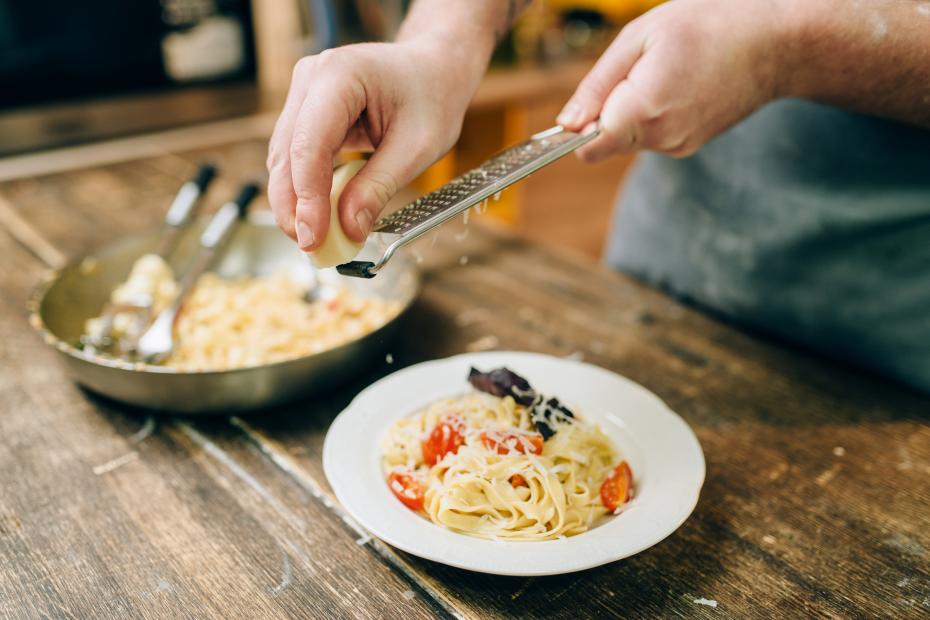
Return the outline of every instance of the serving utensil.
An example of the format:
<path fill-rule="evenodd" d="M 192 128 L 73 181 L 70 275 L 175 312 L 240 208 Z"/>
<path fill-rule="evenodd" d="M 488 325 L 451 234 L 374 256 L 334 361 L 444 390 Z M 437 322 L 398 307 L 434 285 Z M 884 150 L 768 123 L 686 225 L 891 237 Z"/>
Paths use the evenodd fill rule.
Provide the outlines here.
<path fill-rule="evenodd" d="M 507 149 L 478 167 L 460 176 L 441 187 L 379 220 L 371 230 L 383 249 L 375 260 L 356 260 L 336 266 L 337 271 L 343 275 L 372 279 L 393 256 L 398 249 L 470 208 L 498 194 L 506 188 L 594 139 L 599 133 L 599 127 L 587 133 L 569 132 L 559 125 L 534 135 L 527 141 Z"/>
<path fill-rule="evenodd" d="M 149 364 L 158 364 L 168 357 L 174 349 L 174 325 L 178 314 L 197 280 L 211 265 L 240 222 L 246 218 L 249 206 L 259 191 L 259 186 L 253 182 L 243 186 L 235 200 L 227 203 L 220 208 L 200 236 L 200 249 L 191 266 L 185 273 L 179 284 L 179 290 L 174 300 L 160 312 L 156 319 L 141 336 L 136 344 L 134 353 L 137 358 Z"/>
<path fill-rule="evenodd" d="M 108 302 L 104 305 L 97 328 L 82 338 L 82 343 L 94 350 L 118 355 L 127 353 L 131 348 L 136 336 L 150 320 L 153 308 L 154 300 L 151 294 L 136 294 L 122 303 Z M 216 175 L 216 167 L 211 164 L 202 164 L 195 176 L 181 186 L 166 214 L 159 241 L 154 253 L 164 259 L 168 258 L 176 248 L 182 233 L 194 219 L 210 184 Z M 118 315 L 127 317 L 126 321 L 130 326 L 127 337 L 116 340 L 114 336 L 114 323 Z"/>

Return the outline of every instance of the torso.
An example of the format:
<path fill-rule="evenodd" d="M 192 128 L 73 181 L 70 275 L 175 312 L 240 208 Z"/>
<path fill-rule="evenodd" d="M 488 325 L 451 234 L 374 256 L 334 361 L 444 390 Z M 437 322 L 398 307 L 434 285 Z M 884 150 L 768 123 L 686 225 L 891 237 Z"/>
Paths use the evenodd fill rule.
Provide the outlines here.
<path fill-rule="evenodd" d="M 930 131 L 801 101 L 783 101 L 768 106 L 708 145 L 692 158 L 676 160 L 653 154 L 643 154 L 625 189 L 606 256 L 610 264 L 745 323 L 870 367 L 930 391 Z"/>

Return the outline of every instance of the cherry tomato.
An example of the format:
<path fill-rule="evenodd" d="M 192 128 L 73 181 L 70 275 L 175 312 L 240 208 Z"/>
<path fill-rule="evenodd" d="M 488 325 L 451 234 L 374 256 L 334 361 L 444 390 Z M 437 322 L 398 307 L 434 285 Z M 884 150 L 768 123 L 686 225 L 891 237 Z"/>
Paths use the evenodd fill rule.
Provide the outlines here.
<path fill-rule="evenodd" d="M 428 466 L 433 466 L 448 453 L 456 453 L 460 446 L 464 444 L 464 425 L 461 420 L 453 416 L 445 416 L 431 432 L 429 436 L 422 444 L 422 450 L 424 461 Z"/>
<path fill-rule="evenodd" d="M 633 494 L 633 478 L 631 470 L 628 464 L 623 460 L 608 476 L 603 483 L 600 490 L 600 496 L 603 504 L 608 510 L 612 512 L 630 500 Z"/>
<path fill-rule="evenodd" d="M 393 494 L 405 505 L 412 510 L 422 510 L 424 507 L 424 490 L 422 485 L 411 473 L 397 472 L 392 472 L 388 478 L 388 485 Z"/>
<path fill-rule="evenodd" d="M 510 477 L 509 481 L 511 485 L 515 488 L 522 487 L 528 487 L 528 484 L 524 477 L 519 474 L 515 474 Z"/>
<path fill-rule="evenodd" d="M 543 436 L 538 433 L 522 432 L 490 431 L 481 433 L 481 439 L 483 444 L 488 450 L 495 451 L 499 454 L 506 455 L 515 452 L 524 454 L 528 453 L 541 454 L 543 450 Z"/>

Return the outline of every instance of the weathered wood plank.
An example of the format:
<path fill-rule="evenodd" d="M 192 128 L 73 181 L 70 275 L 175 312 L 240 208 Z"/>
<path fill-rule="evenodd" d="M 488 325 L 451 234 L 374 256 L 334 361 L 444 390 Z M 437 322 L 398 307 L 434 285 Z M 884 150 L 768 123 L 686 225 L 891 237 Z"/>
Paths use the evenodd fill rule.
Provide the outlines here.
<path fill-rule="evenodd" d="M 432 617 L 441 612 L 426 595 L 355 541 L 358 535 L 275 466 L 225 422 L 197 426 L 165 418 L 150 435 L 137 433 L 147 422 L 137 411 L 84 394 L 64 377 L 53 354 L 26 325 L 24 295 L 37 280 L 43 268 L 0 229 L 0 248 L 6 265 L 0 280 L 0 472 L 0 616 L 19 617 L 379 617 L 389 616 Z"/>
<path fill-rule="evenodd" d="M 529 349 L 564 355 L 575 354 L 622 373 L 656 391 L 695 427 L 708 457 L 708 479 L 697 512 L 677 533 L 651 550 L 617 564 L 577 575 L 529 580 L 481 576 L 413 559 L 432 583 L 474 615 L 500 618 L 521 614 L 576 618 L 579 604 L 587 610 L 646 617 L 716 613 L 694 602 L 699 597 L 718 600 L 717 614 L 795 617 L 800 615 L 917 617 L 926 611 L 930 566 L 927 520 L 930 431 L 926 423 L 928 399 L 909 390 L 740 333 L 629 280 L 505 238 L 491 237 L 474 229 L 464 243 L 442 238 L 427 256 L 426 288 L 410 319 L 417 337 L 399 341 L 392 353 L 396 366 L 463 351 L 471 343 L 497 339 L 497 348 Z M 339 393 L 310 420 L 297 414 L 299 406 L 248 418 L 255 440 L 289 456 L 294 474 L 322 482 L 321 449 L 326 426 L 357 390 L 394 368 L 386 365 Z M 459 267 L 459 256 L 469 256 L 467 266 Z"/>
<path fill-rule="evenodd" d="M 613 615 L 640 616 L 921 617 L 930 609 L 930 539 L 927 476 L 930 471 L 930 398 L 777 343 L 744 334 L 626 278 L 509 238 L 472 229 L 464 241 L 454 238 L 460 227 L 419 245 L 426 269 L 425 288 L 408 321 L 406 334 L 393 347 L 394 365 L 384 364 L 323 401 L 295 405 L 252 415 L 240 426 L 295 484 L 294 501 L 326 486 L 320 460 L 323 438 L 329 422 L 360 388 L 397 367 L 478 347 L 525 349 L 579 356 L 628 376 L 659 394 L 695 428 L 708 458 L 708 479 L 696 512 L 679 531 L 658 546 L 623 562 L 577 575 L 529 580 L 481 576 L 387 551 L 376 555 L 359 548 L 356 555 L 384 560 L 402 572 L 409 569 L 440 604 L 476 617 Z M 140 230 L 158 221 L 176 186 L 205 154 L 216 158 L 232 177 L 257 174 L 264 159 L 264 144 L 254 142 L 15 183 L 0 188 L 19 213 L 56 244 L 72 254 L 126 232 Z M 222 426 L 201 431 L 202 436 L 243 449 Z M 97 197 L 97 182 L 112 189 L 97 201 L 80 198 L 89 193 Z M 240 502 L 252 491 L 242 488 L 225 500 Z M 701 597 L 719 601 L 716 610 L 694 603 Z M 167 438 L 182 446 L 191 438 L 182 433 Z M 47 605 L 54 603 L 54 589 L 40 593 Z M 249 462 L 248 472 L 269 465 Z M 120 419 L 122 408 L 112 405 L 113 417 Z"/>

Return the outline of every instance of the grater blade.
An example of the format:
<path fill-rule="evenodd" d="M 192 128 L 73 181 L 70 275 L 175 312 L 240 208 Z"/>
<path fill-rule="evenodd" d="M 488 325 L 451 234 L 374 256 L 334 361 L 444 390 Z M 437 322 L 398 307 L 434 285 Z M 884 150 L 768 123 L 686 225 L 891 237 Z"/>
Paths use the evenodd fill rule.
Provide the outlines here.
<path fill-rule="evenodd" d="M 356 260 L 337 266 L 337 271 L 342 275 L 371 278 L 381 269 L 399 248 L 483 201 L 499 193 L 504 189 L 594 139 L 599 133 L 599 129 L 583 134 L 567 131 L 559 125 L 532 136 L 528 141 L 505 150 L 478 167 L 454 179 L 445 185 L 379 220 L 373 228 L 372 233 L 377 233 L 387 245 L 380 257 L 373 261 Z"/>

